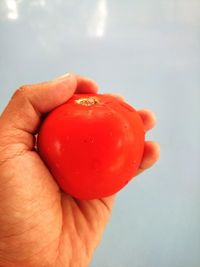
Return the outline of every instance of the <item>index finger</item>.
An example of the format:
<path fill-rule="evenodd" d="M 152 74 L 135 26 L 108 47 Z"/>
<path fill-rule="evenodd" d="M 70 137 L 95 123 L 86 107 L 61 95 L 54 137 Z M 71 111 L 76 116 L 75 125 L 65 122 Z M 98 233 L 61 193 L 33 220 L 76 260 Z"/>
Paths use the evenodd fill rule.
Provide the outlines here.
<path fill-rule="evenodd" d="M 82 76 L 78 75 L 76 75 L 77 80 L 77 84 L 76 93 L 97 93 L 98 89 L 99 89 L 98 85 L 94 80 L 87 77 Z"/>
<path fill-rule="evenodd" d="M 137 111 L 141 118 L 143 122 L 144 126 L 144 130 L 147 131 L 151 130 L 156 124 L 156 117 L 154 113 L 150 110 L 144 109 L 139 110 Z"/>

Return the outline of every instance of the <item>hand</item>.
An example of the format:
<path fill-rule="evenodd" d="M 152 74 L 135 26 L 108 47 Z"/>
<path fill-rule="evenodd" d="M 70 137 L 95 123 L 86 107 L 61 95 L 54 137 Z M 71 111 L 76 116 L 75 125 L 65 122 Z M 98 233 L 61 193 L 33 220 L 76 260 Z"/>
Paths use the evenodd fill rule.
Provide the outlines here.
<path fill-rule="evenodd" d="M 95 248 L 100 240 L 113 206 L 114 196 L 102 199 L 87 201 L 76 200 L 61 191 L 46 167 L 35 150 L 35 138 L 41 122 L 42 115 L 68 100 L 75 93 L 90 93 L 98 91 L 96 83 L 89 79 L 71 74 L 52 81 L 34 85 L 25 86 L 17 90 L 0 118 L 0 267 L 84 267 L 88 266 Z M 153 142 L 146 142 L 143 160 L 138 173 L 152 166 L 159 157 L 159 146 Z M 145 129 L 149 130 L 155 125 L 155 119 L 151 112 L 143 110 L 139 112 L 144 122 Z"/>

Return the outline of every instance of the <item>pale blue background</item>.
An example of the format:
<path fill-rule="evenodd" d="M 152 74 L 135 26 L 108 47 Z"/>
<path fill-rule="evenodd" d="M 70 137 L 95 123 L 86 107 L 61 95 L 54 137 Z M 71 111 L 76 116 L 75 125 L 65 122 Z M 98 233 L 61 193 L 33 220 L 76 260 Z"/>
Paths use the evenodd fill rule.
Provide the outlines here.
<path fill-rule="evenodd" d="M 146 107 L 151 109 L 156 113 L 158 120 L 158 126 L 147 136 L 160 142 L 162 151 L 160 161 L 155 167 L 138 177 L 119 193 L 110 223 L 107 228 L 105 235 L 93 258 L 91 267 L 200 267 L 200 261 L 200 114 L 200 0 L 192 0 L 68 0 L 0 0 L 0 110 L 2 111 L 14 89 L 23 84 L 37 82 L 46 80 L 69 71 L 75 72 L 92 77 L 100 84 L 101 92 L 116 92 L 125 96 L 128 102 L 138 108 Z"/>

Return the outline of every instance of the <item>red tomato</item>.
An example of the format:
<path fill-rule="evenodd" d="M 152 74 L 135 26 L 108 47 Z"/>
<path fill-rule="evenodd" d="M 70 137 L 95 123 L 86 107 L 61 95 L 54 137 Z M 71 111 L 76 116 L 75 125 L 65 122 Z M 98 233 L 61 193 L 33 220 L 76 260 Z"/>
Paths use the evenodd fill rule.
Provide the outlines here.
<path fill-rule="evenodd" d="M 144 129 L 142 121 L 136 110 L 126 103 L 121 101 L 115 97 L 109 95 L 97 94 L 75 94 L 69 101 L 53 110 L 46 118 L 40 129 L 38 137 L 38 149 L 40 155 L 63 191 L 79 199 L 92 199 L 105 197 L 114 194 L 126 185 L 136 173 L 142 159 L 144 146 Z"/>

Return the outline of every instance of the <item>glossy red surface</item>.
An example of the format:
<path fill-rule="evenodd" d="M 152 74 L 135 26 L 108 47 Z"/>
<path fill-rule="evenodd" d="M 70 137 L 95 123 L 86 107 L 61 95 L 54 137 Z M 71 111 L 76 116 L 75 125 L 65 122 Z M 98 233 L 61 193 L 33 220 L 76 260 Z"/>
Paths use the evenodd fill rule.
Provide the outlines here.
<path fill-rule="evenodd" d="M 126 185 L 136 173 L 142 158 L 144 146 L 144 130 L 142 121 L 136 110 L 126 103 L 121 101 L 111 95 L 76 94 L 66 103 L 53 110 L 46 118 L 41 127 L 38 137 L 38 148 L 40 155 L 64 192 L 80 199 L 91 199 L 105 197 L 114 194 Z"/>

